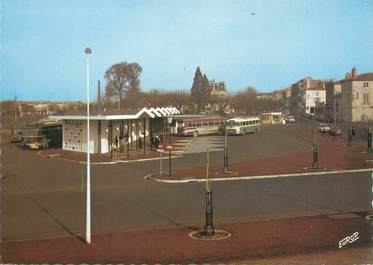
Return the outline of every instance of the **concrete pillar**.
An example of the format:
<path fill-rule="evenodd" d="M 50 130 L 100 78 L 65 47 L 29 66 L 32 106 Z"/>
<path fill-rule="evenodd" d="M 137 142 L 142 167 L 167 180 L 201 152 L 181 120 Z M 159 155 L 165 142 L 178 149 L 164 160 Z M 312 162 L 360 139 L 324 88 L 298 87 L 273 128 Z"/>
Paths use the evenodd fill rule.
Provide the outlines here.
<path fill-rule="evenodd" d="M 143 122 L 143 153 L 145 156 L 146 144 L 146 121 L 144 117 Z"/>

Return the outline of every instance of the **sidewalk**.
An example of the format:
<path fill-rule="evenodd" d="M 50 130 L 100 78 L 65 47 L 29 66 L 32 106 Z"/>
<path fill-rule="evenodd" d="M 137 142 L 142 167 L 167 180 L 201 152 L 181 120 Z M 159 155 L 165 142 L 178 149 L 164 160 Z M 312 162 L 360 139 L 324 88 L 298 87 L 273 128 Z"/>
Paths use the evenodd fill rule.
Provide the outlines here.
<path fill-rule="evenodd" d="M 113 156 L 111 159 L 111 152 L 100 155 L 96 154 L 91 154 L 90 158 L 92 163 L 108 163 L 124 161 L 133 161 L 146 159 L 150 159 L 159 157 L 156 147 L 152 147 L 152 151 L 147 143 L 145 153 L 145 155 L 143 149 L 137 148 L 135 142 L 129 149 L 129 157 L 127 154 L 127 149 L 124 147 L 123 152 L 117 151 L 113 151 Z M 55 158 L 60 159 L 77 162 L 86 162 L 87 157 L 86 153 L 70 151 L 59 148 L 53 148 L 55 149 L 50 149 L 39 151 L 38 154 L 43 157 L 50 158 Z M 174 145 L 179 143 L 179 142 L 190 138 L 174 136 L 171 139 L 171 144 Z M 166 147 L 164 145 L 164 150 Z"/>
<path fill-rule="evenodd" d="M 101 155 L 95 154 L 91 154 L 90 158 L 92 163 L 99 163 L 125 161 L 133 161 L 143 159 L 155 158 L 159 156 L 155 149 L 151 150 L 147 148 L 145 156 L 142 149 L 137 150 L 133 148 L 130 151 L 130 156 L 127 156 L 126 150 L 122 153 L 118 151 L 113 151 L 113 158 L 111 159 L 110 153 L 105 154 Z M 40 156 L 48 158 L 53 158 L 67 160 L 77 162 L 86 162 L 87 157 L 87 153 L 69 151 L 61 149 L 49 149 L 38 152 Z"/>
<path fill-rule="evenodd" d="M 310 146 L 309 150 L 303 151 L 293 152 L 286 155 L 250 160 L 243 158 L 240 162 L 229 163 L 229 171 L 238 172 L 240 176 L 223 174 L 223 163 L 219 164 L 210 165 L 210 178 L 221 178 L 245 176 L 303 173 L 322 171 L 348 170 L 353 169 L 367 169 L 373 165 L 369 160 L 373 160 L 373 153 L 366 153 L 366 147 L 360 142 L 354 142 L 348 148 L 346 139 L 341 137 L 336 137 L 334 140 L 332 136 L 327 135 L 317 134 L 319 158 L 319 169 L 311 169 L 313 160 L 313 151 L 312 147 L 313 141 L 313 135 L 311 131 L 307 130 L 299 130 L 296 136 L 302 138 L 309 142 Z M 206 178 L 206 167 L 196 167 L 188 169 L 176 170 L 170 177 L 166 174 L 159 176 L 158 174 L 152 175 L 152 179 L 177 180 L 186 180 L 194 178 Z"/>
<path fill-rule="evenodd" d="M 3 263 L 76 263 L 145 263 L 149 264 L 160 263 L 164 264 L 177 263 L 227 262 L 234 260 L 244 260 L 254 262 L 258 259 L 272 259 L 279 256 L 284 260 L 287 255 L 297 255 L 311 253 L 323 253 L 327 251 L 337 251 L 341 253 L 350 249 L 368 244 L 370 241 L 372 229 L 370 223 L 363 218 L 356 215 L 341 214 L 332 216 L 305 217 L 238 223 L 216 225 L 216 229 L 223 229 L 232 233 L 232 237 L 226 240 L 212 241 L 204 241 L 191 239 L 187 234 L 196 228 L 177 228 L 158 230 L 100 234 L 93 235 L 92 244 L 87 246 L 80 238 L 70 237 L 30 241 L 9 242 L 1 243 L 1 257 Z M 339 249 L 339 241 L 355 232 L 359 232 L 359 239 Z M 352 263 L 356 261 L 351 256 L 351 260 L 339 260 L 338 264 L 344 263 Z M 339 255 L 335 254 L 333 259 L 338 261 Z"/>

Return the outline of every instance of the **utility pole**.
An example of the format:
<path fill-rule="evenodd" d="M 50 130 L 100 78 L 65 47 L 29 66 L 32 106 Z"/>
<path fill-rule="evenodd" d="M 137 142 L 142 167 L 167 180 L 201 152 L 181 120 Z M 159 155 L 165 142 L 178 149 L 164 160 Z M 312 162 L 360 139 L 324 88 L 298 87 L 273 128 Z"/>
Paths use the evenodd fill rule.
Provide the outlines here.
<path fill-rule="evenodd" d="M 224 173 L 227 173 L 228 171 L 228 142 L 227 125 L 227 120 L 225 120 L 224 123 Z"/>
<path fill-rule="evenodd" d="M 101 115 L 101 91 L 100 80 L 98 80 L 98 88 L 97 103 L 97 114 L 100 115 Z"/>
<path fill-rule="evenodd" d="M 14 122 L 18 121 L 17 120 L 17 113 L 18 109 L 17 111 L 18 107 L 17 100 L 17 96 L 15 93 L 14 102 Z"/>

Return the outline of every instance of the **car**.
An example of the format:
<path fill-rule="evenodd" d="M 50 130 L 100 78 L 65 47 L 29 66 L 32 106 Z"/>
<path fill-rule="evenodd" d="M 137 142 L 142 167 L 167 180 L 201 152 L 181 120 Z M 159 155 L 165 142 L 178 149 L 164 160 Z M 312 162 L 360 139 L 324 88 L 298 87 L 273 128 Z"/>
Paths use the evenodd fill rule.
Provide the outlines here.
<path fill-rule="evenodd" d="M 330 125 L 326 123 L 321 123 L 319 126 L 319 132 L 324 133 L 326 133 L 330 131 Z"/>
<path fill-rule="evenodd" d="M 329 134 L 334 136 L 338 136 L 342 135 L 342 130 L 338 127 L 334 125 L 330 127 Z"/>
<path fill-rule="evenodd" d="M 19 132 L 15 134 L 10 137 L 10 143 L 18 143 L 23 141 L 24 139 L 22 133 L 23 132 Z"/>
<path fill-rule="evenodd" d="M 288 122 L 286 123 L 294 123 L 295 121 L 295 120 L 294 116 L 290 115 L 288 116 L 286 121 Z"/>
<path fill-rule="evenodd" d="M 325 115 L 321 115 L 317 117 L 317 121 L 318 120 L 322 122 L 328 122 L 329 120 L 327 116 Z"/>

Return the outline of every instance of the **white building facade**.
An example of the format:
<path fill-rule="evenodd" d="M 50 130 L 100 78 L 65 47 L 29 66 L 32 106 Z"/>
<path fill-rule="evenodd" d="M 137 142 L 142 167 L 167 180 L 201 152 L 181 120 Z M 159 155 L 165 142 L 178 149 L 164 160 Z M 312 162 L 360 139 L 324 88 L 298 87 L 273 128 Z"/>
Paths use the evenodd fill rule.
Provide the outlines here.
<path fill-rule="evenodd" d="M 168 119 L 181 112 L 173 107 L 166 107 L 164 108 L 144 108 L 134 114 L 98 115 L 90 116 L 90 138 L 87 142 L 87 116 L 81 115 L 50 116 L 49 118 L 53 120 L 57 120 L 61 122 L 63 131 L 62 138 L 62 149 L 65 150 L 79 152 L 87 152 L 87 144 L 90 144 L 90 153 L 101 154 L 110 152 L 113 144 L 113 139 L 121 137 L 128 139 L 128 143 L 134 142 L 140 139 L 144 142 L 152 133 L 157 132 L 163 124 L 168 122 Z"/>
<path fill-rule="evenodd" d="M 315 114 L 316 106 L 317 103 L 325 103 L 326 99 L 326 93 L 325 89 L 309 89 L 304 91 L 305 93 L 305 113 L 309 115 L 313 115 Z"/>

